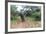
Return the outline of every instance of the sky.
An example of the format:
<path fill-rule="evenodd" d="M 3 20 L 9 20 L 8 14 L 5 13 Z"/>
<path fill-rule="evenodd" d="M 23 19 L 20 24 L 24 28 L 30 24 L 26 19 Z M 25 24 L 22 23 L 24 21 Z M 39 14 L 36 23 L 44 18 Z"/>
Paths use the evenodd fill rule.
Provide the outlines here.
<path fill-rule="evenodd" d="M 19 10 L 23 9 L 23 6 L 18 5 L 15 7 L 19 7 L 17 9 L 20 13 L 21 11 Z M 26 9 L 26 8 L 25 7 L 24 12 Z M 29 8 L 27 9 L 28 10 L 29 10 Z M 32 9 L 30 9 L 30 10 L 31 10 Z"/>
<path fill-rule="evenodd" d="M 21 5 L 20 7 L 18 4 L 17 8 L 18 6 L 17 10 L 20 12 L 21 9 L 23 9 Z"/>

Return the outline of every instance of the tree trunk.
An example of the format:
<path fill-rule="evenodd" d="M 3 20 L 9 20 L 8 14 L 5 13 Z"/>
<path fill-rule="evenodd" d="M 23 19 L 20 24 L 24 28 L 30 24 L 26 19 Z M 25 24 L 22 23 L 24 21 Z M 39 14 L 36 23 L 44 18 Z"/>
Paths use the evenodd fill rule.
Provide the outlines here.
<path fill-rule="evenodd" d="M 20 15 L 22 22 L 24 22 L 25 21 L 24 16 L 25 15 L 21 14 Z"/>

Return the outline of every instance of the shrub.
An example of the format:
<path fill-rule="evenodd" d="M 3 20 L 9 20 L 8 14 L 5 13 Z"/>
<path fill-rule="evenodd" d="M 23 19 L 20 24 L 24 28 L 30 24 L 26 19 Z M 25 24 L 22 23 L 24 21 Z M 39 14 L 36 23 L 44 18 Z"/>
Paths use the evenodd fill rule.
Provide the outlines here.
<path fill-rule="evenodd" d="M 41 20 L 41 14 L 38 12 L 36 12 L 32 14 L 32 17 L 36 19 L 34 20 Z"/>

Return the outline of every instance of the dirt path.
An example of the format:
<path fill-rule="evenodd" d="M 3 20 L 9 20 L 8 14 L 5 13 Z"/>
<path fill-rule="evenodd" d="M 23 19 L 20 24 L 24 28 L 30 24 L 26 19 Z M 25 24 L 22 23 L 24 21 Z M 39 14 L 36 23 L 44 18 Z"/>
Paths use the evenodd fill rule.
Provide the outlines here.
<path fill-rule="evenodd" d="M 35 21 L 37 22 L 33 21 L 30 21 L 26 19 L 23 23 L 21 20 L 18 20 L 16 24 L 14 23 L 13 25 L 11 22 L 11 28 L 34 28 L 42 26 L 41 25 L 40 21 Z"/>

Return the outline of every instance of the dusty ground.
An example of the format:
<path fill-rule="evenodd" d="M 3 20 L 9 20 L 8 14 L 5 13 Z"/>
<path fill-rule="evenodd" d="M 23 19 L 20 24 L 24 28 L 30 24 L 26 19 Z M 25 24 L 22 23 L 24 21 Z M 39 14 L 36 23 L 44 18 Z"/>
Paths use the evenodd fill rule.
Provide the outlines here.
<path fill-rule="evenodd" d="M 31 21 L 26 19 L 23 23 L 19 18 L 16 22 L 17 23 L 13 22 L 15 23 L 11 23 L 11 28 L 34 28 L 42 26 L 41 25 L 40 21 Z"/>

